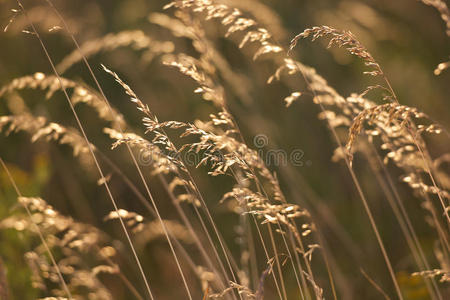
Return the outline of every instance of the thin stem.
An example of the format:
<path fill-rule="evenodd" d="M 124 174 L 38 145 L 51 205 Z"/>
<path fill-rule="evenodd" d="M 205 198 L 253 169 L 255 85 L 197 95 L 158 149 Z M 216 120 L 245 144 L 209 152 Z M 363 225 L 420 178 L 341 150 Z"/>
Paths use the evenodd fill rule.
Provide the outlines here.
<path fill-rule="evenodd" d="M 246 236 L 250 258 L 250 267 L 251 271 L 249 273 L 249 277 L 250 275 L 253 280 L 253 289 L 256 290 L 258 286 L 258 271 L 257 256 L 254 239 L 253 237 L 251 224 L 248 217 L 245 217 L 243 222 L 245 223 Z"/>
<path fill-rule="evenodd" d="M 355 173 L 352 168 L 348 157 L 344 155 L 345 162 L 358 193 L 362 202 L 372 228 L 374 232 L 381 251 L 389 272 L 392 280 L 394 284 L 396 292 L 400 300 L 404 300 L 394 272 L 389 258 L 386 251 L 384 244 L 382 240 L 373 216 L 364 193 L 363 192 L 358 179 Z M 325 113 L 325 109 L 323 105 L 314 88 L 312 88 L 311 84 L 301 68 L 299 68 L 300 73 L 318 101 L 322 113 Z M 327 124 L 333 135 L 338 145 L 342 149 L 344 149 L 341 141 L 338 136 L 336 131 L 328 121 Z"/>
<path fill-rule="evenodd" d="M 138 300 L 144 300 L 144 299 L 137 290 L 134 286 L 122 272 L 121 273 L 120 270 L 117 273 L 119 277 L 130 290 Z M 95 246 L 96 250 L 111 267 L 116 267 L 116 265 L 108 256 L 104 255 L 100 248 L 96 244 Z"/>
<path fill-rule="evenodd" d="M 31 222 L 35 228 L 43 245 L 44 245 L 45 249 L 48 254 L 60 280 L 62 286 L 69 299 L 73 299 L 70 291 L 63 277 L 60 269 L 47 243 L 45 239 L 43 234 L 38 225 L 34 220 L 32 216 L 31 212 L 27 205 L 22 201 L 18 200 L 24 208 Z M 0 156 L 0 163 L 4 169 L 11 183 L 15 190 L 18 197 L 21 198 L 23 197 L 14 179 L 2 158 Z"/>
<path fill-rule="evenodd" d="M 274 251 L 275 259 L 278 271 L 280 275 L 280 279 L 283 295 L 285 300 L 287 300 L 288 299 L 284 282 L 283 274 L 281 269 L 281 265 L 278 256 L 279 258 L 279 253 L 278 253 L 276 245 L 274 239 L 272 229 L 269 223 L 267 226 L 270 238 L 272 245 L 272 247 Z"/>
<path fill-rule="evenodd" d="M 180 205 L 173 194 L 168 187 L 168 184 L 165 178 L 161 174 L 157 174 L 159 179 L 166 190 L 172 202 L 175 206 L 186 227 L 187 227 L 192 236 L 197 247 L 207 263 L 208 267 L 215 272 L 219 280 L 220 278 L 219 274 L 214 267 L 205 249 L 196 232 L 193 228 L 191 223 L 182 209 Z M 117 174 L 122 178 L 125 183 L 137 197 L 140 201 L 146 208 L 153 217 L 157 217 L 154 209 L 149 203 L 143 194 L 139 191 L 135 185 L 120 169 L 120 168 L 103 153 L 100 150 L 96 149 L 97 151 L 105 161 L 113 170 Z M 168 229 L 169 236 L 170 235 L 174 242 L 174 244 L 184 256 L 186 260 L 191 267 L 193 266 L 192 270 L 197 273 L 197 270 L 194 263 L 186 250 L 173 233 Z M 219 283 L 222 288 L 224 285 L 220 279 Z"/>
<path fill-rule="evenodd" d="M 85 140 L 88 147 L 90 153 L 95 163 L 96 167 L 105 186 L 108 195 L 113 205 L 115 211 L 118 216 L 121 226 L 125 234 L 139 269 L 141 275 L 145 284 L 149 297 L 153 300 L 154 298 L 149 285 L 141 264 L 133 244 L 130 236 L 123 220 L 119 213 L 119 209 L 115 200 L 110 190 L 109 185 L 106 179 L 94 153 L 93 147 L 89 141 L 84 129 L 71 101 L 68 95 L 67 90 L 59 74 L 56 69 L 52 59 L 51 58 L 46 47 L 43 42 L 37 30 L 31 20 L 30 20 L 26 11 L 20 0 L 16 0 L 20 9 L 24 15 L 27 21 L 31 27 L 38 40 L 57 79 L 62 89 L 66 99 L 75 118 L 78 126 Z"/>
<path fill-rule="evenodd" d="M 192 300 L 190 289 L 188 285 L 183 271 L 176 253 L 173 246 L 166 227 L 158 210 L 154 198 L 144 177 L 142 171 L 137 162 L 136 158 L 133 153 L 130 146 L 126 142 L 126 146 L 128 151 L 143 183 L 148 196 L 155 210 L 156 215 L 160 223 L 167 240 L 177 266 L 179 272 L 182 278 L 183 283 L 189 298 Z M 73 34 L 71 32 L 65 20 L 50 0 L 45 0 L 49 5 L 55 12 L 61 21 L 65 29 L 70 36 L 73 42 L 80 53 L 82 57 L 85 64 L 89 71 L 108 108 L 109 112 L 113 118 L 114 121 L 117 117 L 113 111 L 107 98 L 92 69 Z M 123 130 L 120 124 L 118 124 L 119 133 L 124 134 Z"/>
<path fill-rule="evenodd" d="M 391 300 L 390 298 L 381 288 L 372 278 L 370 278 L 368 274 L 361 268 L 360 270 L 364 277 L 373 285 L 376 290 L 380 292 L 386 300 Z"/>
<path fill-rule="evenodd" d="M 367 158 L 376 178 L 380 185 L 397 219 L 410 249 L 420 270 L 429 270 L 430 266 L 424 253 L 410 219 L 406 211 L 396 187 L 393 182 L 391 177 L 381 159 L 373 144 L 370 144 L 371 153 L 366 153 Z M 442 295 L 441 295 L 434 278 L 430 278 L 432 284 L 431 288 L 428 278 L 425 281 L 428 289 L 433 299 L 437 298 L 442 299 Z M 388 184 L 388 187 L 380 173 L 379 168 L 381 168 Z"/>
<path fill-rule="evenodd" d="M 417 140 L 416 138 L 418 135 L 416 130 L 415 125 L 409 117 L 407 120 L 407 128 L 415 144 L 418 149 L 424 163 L 425 171 L 429 176 L 431 180 L 434 187 L 436 188 L 437 194 L 441 204 L 449 226 L 450 224 L 450 217 L 448 213 L 447 206 L 444 202 L 443 198 L 441 194 L 441 189 L 438 187 L 434 177 L 431 171 L 431 168 L 429 163 L 429 159 L 426 159 L 425 155 L 425 151 Z M 382 75 L 384 80 L 386 83 L 395 103 L 400 105 L 399 101 L 386 75 L 382 72 L 380 67 L 378 67 Z M 422 140 L 421 138 L 421 142 L 423 142 Z"/>

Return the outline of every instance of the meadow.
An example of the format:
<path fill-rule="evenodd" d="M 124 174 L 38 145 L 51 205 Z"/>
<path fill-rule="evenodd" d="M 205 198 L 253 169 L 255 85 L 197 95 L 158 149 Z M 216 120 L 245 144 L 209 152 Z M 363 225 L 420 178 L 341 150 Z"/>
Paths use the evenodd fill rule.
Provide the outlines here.
<path fill-rule="evenodd" d="M 0 158 L 0 299 L 228 299 L 232 300 L 293 299 L 450 299 L 450 280 L 450 104 L 450 12 L 445 0 L 326 0 L 314 1 L 234 0 L 118 1 L 4 0 L 0 2 Z"/>

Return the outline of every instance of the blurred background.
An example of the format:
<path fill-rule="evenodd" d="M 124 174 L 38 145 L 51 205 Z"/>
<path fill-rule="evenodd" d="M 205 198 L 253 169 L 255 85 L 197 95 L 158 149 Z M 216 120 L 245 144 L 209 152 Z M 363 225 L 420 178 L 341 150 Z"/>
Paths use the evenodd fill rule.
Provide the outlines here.
<path fill-rule="evenodd" d="M 209 38 L 227 61 L 244 88 L 237 90 L 224 84 L 229 107 L 241 129 L 248 146 L 258 149 L 253 140 L 256 135 L 266 135 L 267 143 L 262 150 L 283 149 L 289 153 L 299 148 L 303 153 L 301 165 L 269 166 L 278 176 L 289 201 L 299 202 L 310 210 L 342 272 L 341 280 L 350 284 L 351 288 L 343 299 L 380 299 L 380 295 L 361 273 L 360 267 L 391 295 L 393 288 L 362 205 L 344 163 L 330 161 L 336 146 L 323 120 L 317 118 L 319 109 L 307 94 L 287 109 L 282 100 L 292 92 L 285 83 L 265 84 L 276 68 L 268 61 L 252 62 L 250 50 L 238 48 L 235 42 L 216 33 L 224 31 L 213 20 L 202 24 Z M 401 104 L 416 107 L 445 128 L 449 127 L 450 70 L 435 77 L 433 72 L 438 64 L 449 59 L 450 45 L 444 23 L 435 9 L 415 0 L 354 0 L 304 0 L 267 1 L 247 0 L 217 0 L 243 11 L 271 30 L 276 42 L 286 48 L 293 37 L 307 28 L 318 25 L 328 25 L 353 32 L 379 63 L 391 82 Z M 102 219 L 113 209 L 103 187 L 97 185 L 97 172 L 86 170 L 72 154 L 70 147 L 39 141 L 33 144 L 26 132 L 0 136 L 0 155 L 7 163 L 25 196 L 40 196 L 62 213 L 101 229 L 117 241 L 117 247 L 127 248 L 119 226 L 114 222 L 106 222 Z M 137 133 L 144 134 L 141 117 L 128 97 L 109 75 L 101 70 L 100 63 L 116 72 L 156 114 L 161 121 L 206 119 L 216 109 L 192 91 L 197 87 L 192 80 L 163 65 L 158 57 L 149 57 L 140 49 L 120 47 L 93 55 L 89 60 L 110 101 L 123 115 Z M 173 37 L 168 30 L 149 22 L 148 15 L 163 11 L 164 1 L 127 0 L 65 1 L 54 0 L 54 4 L 65 18 L 80 44 L 112 33 L 140 29 L 154 40 L 171 42 L 175 52 L 194 53 L 190 39 Z M 422 280 L 408 275 L 416 270 L 398 224 L 365 162 L 356 155 L 354 167 L 369 198 L 370 204 L 393 262 L 397 277 L 407 299 L 429 299 Z M 362 62 L 338 48 L 326 49 L 327 41 L 312 42 L 304 40 L 293 52 L 294 57 L 314 68 L 344 97 L 359 93 L 374 82 L 373 78 L 361 74 L 365 69 Z M 24 17 L 18 14 L 6 32 L 0 32 L 0 85 L 4 86 L 15 78 L 40 72 L 51 74 L 52 70 L 36 37 L 22 30 L 30 30 Z M 31 299 L 41 294 L 31 286 L 30 271 L 22 255 L 38 242 L 27 234 L 3 229 L 0 233 L 0 256 L 6 269 L 11 299 Z M 218 202 L 224 193 L 232 187 L 233 181 L 225 177 L 211 178 L 204 167 L 192 170 L 218 225 L 233 251 L 240 250 L 236 232 L 239 217 Z M 175 270 L 166 241 L 162 238 L 140 249 L 144 264 L 150 273 L 160 299 L 182 299 L 181 283 L 173 278 Z M 77 127 L 62 93 L 57 91 L 49 100 L 45 98 L 45 91 L 26 89 L 16 95 L 0 98 L 0 116 L 12 113 L 11 97 L 21 98 L 35 115 L 41 115 L 56 123 Z M 23 4 L 39 30 L 53 60 L 58 63 L 75 49 L 69 37 L 61 31 L 48 29 L 62 25 L 45 1 L 27 1 Z M 89 109 L 80 105 L 77 109 L 91 140 L 118 165 L 132 181 L 140 182 L 124 149 L 110 151 L 111 141 L 102 131 L 105 124 Z M 434 240 L 424 219 L 420 202 L 405 185 L 398 183 L 399 190 L 408 207 L 411 219 L 416 220 L 419 237 L 427 253 L 432 253 Z M 15 193 L 2 169 L 0 173 L 0 219 L 9 217 L 17 208 Z M 121 180 L 113 176 L 111 185 L 120 207 L 146 215 L 145 211 Z M 164 217 L 169 219 L 177 217 L 162 187 L 150 178 L 150 185 Z M 84 64 L 78 63 L 68 69 L 63 76 L 95 86 Z M 7 26 L 18 4 L 11 0 L 0 0 L 0 26 Z M 437 156 L 450 150 L 448 139 L 429 140 L 431 154 Z M 129 292 L 108 275 L 105 279 L 117 299 L 127 299 Z M 131 281 L 139 282 L 138 274 L 133 269 L 132 259 L 125 255 L 122 259 Z M 323 280 L 326 298 L 332 298 L 324 276 Z M 372 100 L 382 104 L 382 99 L 375 93 Z M 391 167 L 394 180 L 401 174 Z M 298 90 L 305 89 L 300 80 Z"/>

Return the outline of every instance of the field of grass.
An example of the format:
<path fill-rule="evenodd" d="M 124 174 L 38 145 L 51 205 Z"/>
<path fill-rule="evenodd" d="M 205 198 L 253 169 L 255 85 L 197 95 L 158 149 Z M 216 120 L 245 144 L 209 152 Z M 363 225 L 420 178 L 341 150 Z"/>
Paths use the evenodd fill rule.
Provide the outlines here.
<path fill-rule="evenodd" d="M 177 0 L 173 2 L 136 0 L 80 1 L 44 0 L 0 0 L 0 113 L 0 300 L 19 299 L 256 299 L 424 299 L 441 300 L 450 299 L 450 104 L 450 13 L 445 0 L 315 0 Z"/>

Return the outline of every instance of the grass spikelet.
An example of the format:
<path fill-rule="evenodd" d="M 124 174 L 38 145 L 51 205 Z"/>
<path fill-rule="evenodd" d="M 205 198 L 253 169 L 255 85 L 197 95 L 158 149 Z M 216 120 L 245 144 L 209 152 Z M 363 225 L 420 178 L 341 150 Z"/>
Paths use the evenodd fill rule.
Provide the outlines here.
<path fill-rule="evenodd" d="M 65 78 L 61 78 L 63 85 L 66 89 L 72 89 L 73 91 L 70 99 L 73 105 L 77 105 L 83 103 L 95 109 L 99 116 L 101 118 L 107 121 L 112 122 L 114 127 L 120 126 L 125 127 L 123 116 L 113 108 L 114 115 L 117 118 L 112 118 L 108 108 L 103 101 L 101 96 L 85 85 Z M 55 92 L 63 90 L 57 77 L 53 75 L 48 75 L 38 72 L 33 75 L 17 78 L 12 81 L 0 89 L 0 97 L 13 92 L 25 89 L 33 89 L 48 90 L 44 98 L 49 99 L 53 96 Z"/>
<path fill-rule="evenodd" d="M 89 41 L 85 43 L 81 46 L 81 51 L 75 51 L 68 55 L 57 65 L 57 69 L 61 74 L 64 73 L 75 64 L 83 59 L 82 52 L 85 57 L 89 57 L 102 51 L 109 52 L 115 49 L 123 47 L 130 47 L 135 50 L 139 51 L 143 51 L 142 57 L 148 64 L 156 56 L 160 54 L 169 53 L 173 52 L 174 46 L 172 42 L 161 42 L 153 39 L 148 36 L 141 30 L 135 30 L 133 31 L 124 31 L 114 34 L 107 34 L 102 38 Z"/>
<path fill-rule="evenodd" d="M 293 38 L 290 44 L 289 51 L 292 51 L 296 46 L 299 40 L 310 37 L 314 41 L 323 37 L 330 37 L 330 39 L 327 47 L 338 46 L 346 49 L 351 54 L 358 57 L 364 61 L 365 65 L 372 69 L 371 70 L 363 73 L 374 76 L 383 76 L 383 73 L 379 65 L 368 51 L 356 38 L 350 31 L 341 31 L 328 26 L 319 26 L 307 29 Z"/>

